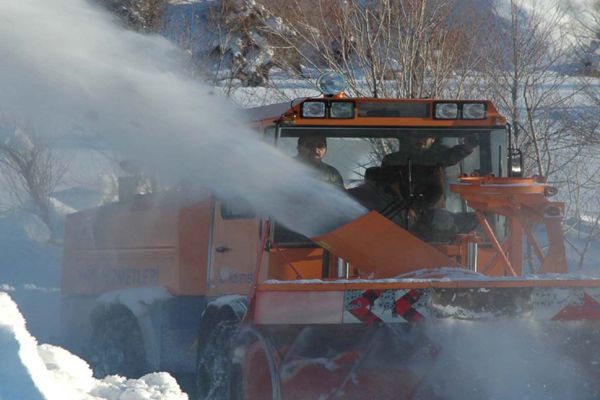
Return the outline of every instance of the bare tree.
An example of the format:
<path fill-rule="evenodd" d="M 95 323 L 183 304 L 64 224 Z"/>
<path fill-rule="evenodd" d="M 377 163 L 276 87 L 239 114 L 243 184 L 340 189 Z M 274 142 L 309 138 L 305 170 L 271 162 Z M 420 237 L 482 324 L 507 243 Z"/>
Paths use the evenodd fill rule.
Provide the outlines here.
<path fill-rule="evenodd" d="M 525 174 L 543 176 L 559 190 L 560 200 L 564 201 L 568 218 L 567 230 L 578 230 L 579 236 L 573 247 L 579 258 L 578 265 L 582 266 L 592 244 L 598 236 L 598 195 L 597 167 L 592 158 L 597 148 L 592 147 L 598 130 L 598 119 L 588 105 L 590 101 L 584 95 L 594 93 L 589 80 L 573 78 L 564 73 L 563 66 L 569 62 L 569 47 L 563 24 L 565 14 L 562 8 L 549 6 L 542 2 L 533 5 L 517 0 L 511 0 L 510 7 L 503 20 L 499 18 L 497 24 L 490 27 L 490 40 L 484 48 L 485 73 L 488 83 L 486 89 L 507 116 L 513 129 L 514 145 L 522 150 L 525 158 Z M 583 220 L 587 229 L 579 229 Z"/>
<path fill-rule="evenodd" d="M 280 20 L 258 2 L 251 0 L 221 0 L 213 2 L 206 2 L 198 4 L 187 4 L 176 6 L 168 16 L 178 25 L 174 30 L 167 26 L 166 33 L 190 53 L 202 76 L 213 84 L 226 87 L 226 95 L 230 95 L 232 90 L 237 87 L 266 85 L 269 73 L 273 65 L 274 47 L 272 43 L 278 41 L 270 32 L 286 29 L 280 24 Z M 270 26 L 268 30 L 263 27 Z"/>
<path fill-rule="evenodd" d="M 579 66 L 579 71 L 586 75 L 600 77 L 600 0 L 589 0 L 577 1 L 569 0 L 566 5 L 569 14 L 572 20 L 571 28 L 574 39 L 573 51 Z"/>
<path fill-rule="evenodd" d="M 445 96 L 458 97 L 464 95 L 464 82 L 478 61 L 469 24 L 480 22 L 475 18 L 463 18 L 459 24 L 454 19 L 454 10 L 459 2 L 451 0 L 374 0 L 368 1 L 352 0 L 320 1 L 293 0 L 285 2 L 263 0 L 294 34 L 271 32 L 279 38 L 278 47 L 294 53 L 296 57 L 288 58 L 275 57 L 274 63 L 297 76 L 304 76 L 303 66 L 317 70 L 334 70 L 343 74 L 348 82 L 350 93 L 360 96 L 420 98 Z"/>
<path fill-rule="evenodd" d="M 518 0 L 511 0 L 508 20 L 493 26 L 490 40 L 485 48 L 485 73 L 488 80 L 487 91 L 496 101 L 511 123 L 515 140 L 515 145 L 524 151 L 526 172 L 549 177 L 562 168 L 576 156 L 583 143 L 577 124 L 582 120 L 573 112 L 577 93 L 582 91 L 583 87 L 572 86 L 570 90 L 565 90 L 568 76 L 560 72 L 560 66 L 565 60 L 565 45 L 560 29 L 563 13 L 560 8 L 536 8 L 525 10 Z M 570 152 L 571 157 L 563 157 Z"/>
<path fill-rule="evenodd" d="M 50 195 L 61 181 L 68 168 L 68 163 L 58 157 L 43 139 L 35 133 L 32 127 L 21 124 L 3 115 L 0 119 L 0 170 L 6 183 L 11 202 L 16 206 L 27 210 L 37 215 L 51 229 L 52 227 L 49 200 Z"/>
<path fill-rule="evenodd" d="M 292 78 L 306 80 L 325 70 L 334 70 L 342 73 L 349 84 L 348 93 L 360 96 L 389 97 L 469 97 L 480 75 L 472 73 L 479 63 L 477 43 L 489 13 L 474 0 L 267 0 L 221 0 L 205 6 L 202 14 L 211 18 L 196 17 L 196 12 L 186 12 L 185 25 L 174 39 L 191 52 L 207 72 L 206 77 L 214 84 L 226 88 L 227 95 L 245 86 L 277 86 L 269 77 L 272 67 L 279 67 Z"/>
<path fill-rule="evenodd" d="M 564 183 L 567 214 L 571 216 L 565 226 L 565 230 L 574 234 L 567 236 L 567 242 L 578 258 L 577 263 L 577 269 L 582 269 L 590 250 L 594 245 L 595 241 L 600 237 L 600 158 L 597 154 L 597 147 L 590 146 L 583 150 L 581 155 L 561 173 L 565 176 Z"/>

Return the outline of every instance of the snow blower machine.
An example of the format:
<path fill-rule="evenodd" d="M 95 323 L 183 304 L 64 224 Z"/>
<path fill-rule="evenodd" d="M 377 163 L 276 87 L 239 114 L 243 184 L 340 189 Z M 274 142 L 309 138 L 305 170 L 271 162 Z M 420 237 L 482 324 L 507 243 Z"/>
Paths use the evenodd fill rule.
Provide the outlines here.
<path fill-rule="evenodd" d="M 253 210 L 241 199 L 230 201 L 214 197 L 209 191 L 189 202 L 176 193 L 124 196 L 120 202 L 67 216 L 63 280 L 63 322 L 72 348 L 91 363 L 97 376 L 116 373 L 132 376 L 162 369 L 190 379 L 199 399 L 294 400 L 321 399 L 403 399 L 600 398 L 600 350 L 596 347 L 600 314 L 600 280 L 569 275 L 562 231 L 563 204 L 548 199 L 557 192 L 540 177 L 522 177 L 522 155 L 511 146 L 510 128 L 490 100 L 460 100 L 349 98 L 340 93 L 337 77 L 329 75 L 319 80 L 324 96 L 249 110 L 254 128 L 291 157 L 311 138 L 315 147 L 326 146 L 325 159 L 343 178 L 346 192 L 369 210 L 365 215 L 322 235 L 308 238 Z M 529 247 L 533 256 L 523 257 Z"/>

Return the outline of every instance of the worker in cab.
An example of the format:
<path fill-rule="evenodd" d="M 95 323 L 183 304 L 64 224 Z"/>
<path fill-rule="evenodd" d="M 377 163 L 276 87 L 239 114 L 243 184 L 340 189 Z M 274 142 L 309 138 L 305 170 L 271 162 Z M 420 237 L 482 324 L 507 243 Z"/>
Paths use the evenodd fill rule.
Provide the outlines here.
<path fill-rule="evenodd" d="M 449 147 L 438 142 L 435 137 L 423 136 L 412 136 L 402 139 L 399 150 L 384 157 L 382 161 L 382 167 L 392 167 L 397 168 L 402 179 L 401 186 L 403 196 L 411 201 L 413 207 L 419 210 L 433 208 L 444 208 L 445 168 L 455 165 L 470 155 L 478 144 L 476 136 L 466 138 L 464 143 Z"/>
<path fill-rule="evenodd" d="M 297 145 L 297 151 L 298 153 L 295 159 L 312 168 L 316 173 L 316 178 L 325 182 L 331 183 L 344 189 L 344 184 L 342 176 L 336 168 L 324 162 L 323 160 L 327 153 L 327 142 L 325 136 L 311 135 L 307 135 L 305 136 L 300 136 Z"/>
<path fill-rule="evenodd" d="M 406 202 L 401 190 L 401 184 L 402 178 L 399 174 L 400 172 L 395 167 L 370 167 L 365 170 L 364 177 L 364 181 L 358 186 L 348 189 L 347 193 L 369 210 L 373 210 L 378 212 L 402 227 L 407 228 L 407 209 L 403 206 Z"/>
<path fill-rule="evenodd" d="M 418 166 L 436 166 L 444 168 L 454 165 L 458 163 L 470 155 L 478 144 L 477 137 L 474 135 L 465 138 L 464 143 L 449 147 L 438 142 L 435 137 L 421 136 L 412 136 L 402 140 L 400 148 L 397 152 L 386 155 L 382 161 L 382 166 L 391 166 L 406 165 L 410 164 Z"/>
<path fill-rule="evenodd" d="M 477 227 L 477 221 L 473 213 L 453 213 L 445 209 L 445 168 L 455 165 L 470 155 L 478 145 L 476 136 L 468 137 L 460 144 L 450 147 L 437 142 L 436 137 L 416 136 L 405 139 L 401 144 L 399 151 L 386 155 L 382 161 L 382 167 L 397 169 L 399 192 L 403 200 L 404 214 L 407 218 L 403 225 L 414 234 L 424 240 L 432 242 L 445 242 L 451 240 L 457 233 L 466 233 Z"/>

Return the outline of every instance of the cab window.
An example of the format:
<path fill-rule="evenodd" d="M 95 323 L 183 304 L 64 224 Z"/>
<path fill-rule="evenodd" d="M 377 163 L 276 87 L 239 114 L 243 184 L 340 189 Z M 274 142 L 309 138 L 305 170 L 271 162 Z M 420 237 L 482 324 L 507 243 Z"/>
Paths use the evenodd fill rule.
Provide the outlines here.
<path fill-rule="evenodd" d="M 353 187 L 363 182 L 365 170 L 370 167 L 379 166 L 384 155 L 388 152 L 397 151 L 399 144 L 398 138 L 389 138 L 385 139 L 379 138 L 351 137 L 327 137 L 327 153 L 323 160 L 337 169 L 341 175 L 347 188 Z M 297 148 L 298 136 L 293 137 L 282 137 L 278 139 L 277 146 L 282 152 L 292 158 L 297 155 Z"/>

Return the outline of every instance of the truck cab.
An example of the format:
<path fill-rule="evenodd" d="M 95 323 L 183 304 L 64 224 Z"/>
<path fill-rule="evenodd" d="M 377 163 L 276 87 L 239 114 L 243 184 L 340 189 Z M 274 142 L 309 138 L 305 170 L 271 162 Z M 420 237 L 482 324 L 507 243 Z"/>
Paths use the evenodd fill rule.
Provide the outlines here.
<path fill-rule="evenodd" d="M 420 201 L 430 189 L 427 178 L 431 173 L 433 165 L 423 166 L 416 157 L 403 166 L 382 167 L 382 161 L 390 154 L 400 154 L 423 138 L 434 139 L 434 149 L 450 149 L 468 142 L 475 143 L 470 153 L 451 165 L 440 165 L 441 180 L 435 208 L 447 211 L 448 215 L 466 215 L 470 210 L 466 203 L 449 186 L 461 176 L 507 176 L 509 172 L 509 136 L 506 122 L 490 101 L 440 101 L 425 99 L 401 100 L 396 99 L 348 98 L 338 95 L 329 97 L 304 99 L 290 109 L 288 103 L 270 107 L 275 115 L 265 116 L 263 107 L 249 110 L 250 115 L 257 115 L 253 126 L 263 134 L 265 139 L 290 158 L 296 157 L 299 138 L 303 136 L 323 136 L 327 142 L 327 152 L 323 161 L 335 168 L 342 176 L 346 192 L 369 209 L 383 213 L 404 229 L 411 231 L 415 220 L 408 221 L 410 205 Z M 358 272 L 348 269 L 340 258 L 324 249 L 313 240 L 290 230 L 276 220 L 271 220 L 270 249 L 267 279 L 314 279 L 358 276 Z M 456 238 L 454 234 L 440 241 L 423 238 L 454 258 L 458 258 L 459 250 L 454 244 Z M 403 169 L 404 188 L 399 191 L 387 190 L 394 182 L 387 179 L 394 169 Z M 489 220 L 492 228 L 499 237 L 503 237 L 504 221 L 500 216 Z M 485 245 L 479 255 L 485 259 Z"/>

